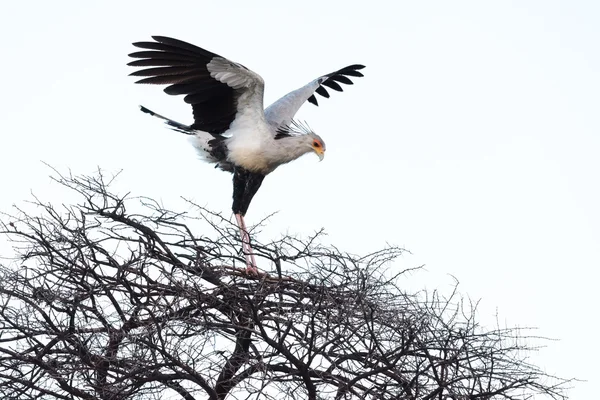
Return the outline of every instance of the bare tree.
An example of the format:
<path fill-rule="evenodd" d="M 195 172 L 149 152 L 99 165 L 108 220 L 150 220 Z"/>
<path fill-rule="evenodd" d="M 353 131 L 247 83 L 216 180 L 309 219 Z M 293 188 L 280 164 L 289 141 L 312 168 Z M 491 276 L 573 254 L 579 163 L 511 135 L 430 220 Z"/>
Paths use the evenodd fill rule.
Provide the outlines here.
<path fill-rule="evenodd" d="M 268 399 L 526 399 L 534 395 L 562 400 L 569 382 L 548 375 L 526 361 L 532 345 L 526 331 L 507 328 L 484 329 L 476 321 L 475 305 L 454 292 L 445 297 L 436 292 L 406 293 L 388 265 L 404 251 L 394 246 L 359 258 L 323 244 L 321 231 L 305 239 L 287 236 L 269 243 L 254 243 L 262 267 L 273 269 L 257 277 L 244 275 L 245 264 L 235 226 L 219 215 L 192 204 L 192 215 L 174 213 L 145 198 L 128 198 L 111 194 L 102 174 L 85 177 L 59 176 L 56 181 L 82 195 L 81 205 L 56 207 L 35 199 L 34 204 L 42 208 L 39 216 L 19 209 L 15 215 L 5 215 L 0 229 L 17 250 L 17 259 L 0 269 L 0 395 L 13 399 Z"/>

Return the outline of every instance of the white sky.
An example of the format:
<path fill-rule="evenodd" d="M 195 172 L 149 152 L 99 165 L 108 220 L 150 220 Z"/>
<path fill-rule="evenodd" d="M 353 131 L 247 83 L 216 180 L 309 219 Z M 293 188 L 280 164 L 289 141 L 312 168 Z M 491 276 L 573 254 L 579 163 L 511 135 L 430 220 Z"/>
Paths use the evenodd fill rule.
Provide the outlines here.
<path fill-rule="evenodd" d="M 321 75 L 353 63 L 365 63 L 365 78 L 329 99 L 319 98 L 320 108 L 307 104 L 298 114 L 325 139 L 328 151 L 322 164 L 312 155 L 281 168 L 266 179 L 246 218 L 251 225 L 277 210 L 263 238 L 290 231 L 307 235 L 324 226 L 337 247 L 357 253 L 378 249 L 388 243 L 402 245 L 414 253 L 398 261 L 397 269 L 426 264 L 426 271 L 414 275 L 410 288 L 448 289 L 457 276 L 462 292 L 482 301 L 480 319 L 491 322 L 497 309 L 503 324 L 538 327 L 540 335 L 559 339 L 531 359 L 550 373 L 587 380 L 570 393 L 575 400 L 597 398 L 599 348 L 596 285 L 600 254 L 600 117 L 600 22 L 600 3 L 592 1 L 413 2 L 353 1 L 248 2 L 146 1 L 133 2 L 1 2 L 0 15 L 2 89 L 0 93 L 0 211 L 29 198 L 30 191 L 52 202 L 65 201 L 48 182 L 49 169 L 40 161 L 77 174 L 93 172 L 97 166 L 110 171 L 124 170 L 118 185 L 124 191 L 155 197 L 171 208 L 181 207 L 179 196 L 190 197 L 212 209 L 230 213 L 231 177 L 198 161 L 187 139 L 137 110 L 138 103 L 183 122 L 191 122 L 191 110 L 181 99 L 168 96 L 158 87 L 133 85 L 127 54 L 135 50 L 130 43 L 163 34 L 185 40 L 237 61 L 260 73 L 267 83 L 265 104 Z"/>

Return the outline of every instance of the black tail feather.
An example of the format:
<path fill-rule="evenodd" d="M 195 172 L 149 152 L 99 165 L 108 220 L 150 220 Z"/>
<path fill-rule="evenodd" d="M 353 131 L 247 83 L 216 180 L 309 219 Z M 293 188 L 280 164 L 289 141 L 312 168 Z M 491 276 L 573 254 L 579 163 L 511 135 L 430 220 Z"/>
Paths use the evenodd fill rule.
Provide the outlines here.
<path fill-rule="evenodd" d="M 188 125 L 183 124 L 165 117 L 161 115 L 156 113 L 149 109 L 141 105 L 140 106 L 141 111 L 150 115 L 164 120 L 166 124 L 176 131 L 181 132 L 187 135 L 193 135 L 195 134 L 194 130 Z"/>

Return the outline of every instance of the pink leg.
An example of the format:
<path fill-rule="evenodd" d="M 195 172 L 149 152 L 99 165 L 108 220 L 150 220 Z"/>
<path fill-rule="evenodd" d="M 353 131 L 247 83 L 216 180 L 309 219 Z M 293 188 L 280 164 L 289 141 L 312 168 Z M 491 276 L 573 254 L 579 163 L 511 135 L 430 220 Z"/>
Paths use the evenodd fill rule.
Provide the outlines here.
<path fill-rule="evenodd" d="M 246 227 L 244 218 L 240 214 L 241 225 L 242 223 L 242 228 L 245 234 L 246 239 L 246 243 L 247 257 L 249 256 L 250 260 L 250 268 L 247 268 L 247 271 L 250 272 L 257 274 L 258 273 L 257 264 L 250 243 L 250 237 L 248 231 Z"/>
<path fill-rule="evenodd" d="M 242 250 L 245 256 L 247 265 L 246 272 L 249 274 L 258 274 L 258 270 L 256 266 L 256 262 L 254 256 L 253 251 L 250 244 L 250 239 L 249 234 L 247 230 L 243 216 L 240 214 L 235 214 L 237 224 L 240 230 L 240 235 L 242 242 Z"/>

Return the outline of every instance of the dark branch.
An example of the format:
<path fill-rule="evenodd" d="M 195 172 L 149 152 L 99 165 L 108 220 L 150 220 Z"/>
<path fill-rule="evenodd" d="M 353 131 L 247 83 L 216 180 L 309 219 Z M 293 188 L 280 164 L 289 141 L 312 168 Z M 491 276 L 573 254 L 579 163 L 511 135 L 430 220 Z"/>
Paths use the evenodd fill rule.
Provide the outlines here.
<path fill-rule="evenodd" d="M 193 204 L 195 215 L 170 212 L 148 198 L 131 198 L 110 193 L 103 174 L 91 177 L 59 176 L 56 182 L 79 193 L 83 201 L 79 205 L 56 208 L 35 198 L 34 205 L 42 209 L 40 216 L 17 209 L 15 215 L 3 215 L 0 234 L 11 242 L 15 251 L 13 262 L 0 268 L 0 396 L 23 399 L 151 399 L 176 395 L 185 400 L 239 398 L 292 399 L 527 399 L 540 393 L 554 399 L 565 399 L 569 381 L 553 377 L 527 362 L 527 356 L 542 340 L 522 328 L 483 328 L 476 320 L 477 305 L 462 299 L 456 290 L 445 298 L 438 292 L 407 293 L 400 287 L 397 259 L 405 250 L 391 246 L 361 257 L 345 253 L 323 243 L 322 231 L 305 239 L 286 236 L 275 242 L 261 244 L 256 229 L 252 233 L 264 275 L 248 278 L 235 225 L 219 215 Z M 138 214 L 127 211 L 134 206 Z"/>

